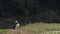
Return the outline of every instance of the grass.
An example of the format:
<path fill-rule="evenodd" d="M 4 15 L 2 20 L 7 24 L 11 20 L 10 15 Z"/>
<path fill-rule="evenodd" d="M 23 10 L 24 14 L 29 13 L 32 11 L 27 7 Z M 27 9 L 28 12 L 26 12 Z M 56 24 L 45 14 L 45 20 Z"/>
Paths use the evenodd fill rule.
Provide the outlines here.
<path fill-rule="evenodd" d="M 34 34 L 37 33 L 39 34 L 40 33 L 51 31 L 52 31 L 52 32 L 49 33 L 52 34 L 53 31 L 58 31 L 60 31 L 60 24 L 56 23 L 49 23 L 51 24 L 45 23 L 36 23 L 34 24 L 30 24 L 25 26 L 24 28 L 30 32 L 33 32 Z M 60 33 L 60 32 L 57 32 L 59 33 Z"/>
<path fill-rule="evenodd" d="M 8 29 L 0 29 L 0 34 L 6 34 L 7 30 Z"/>
<path fill-rule="evenodd" d="M 24 30 L 27 30 L 25 31 L 33 34 L 57 34 L 55 33 L 60 34 L 60 24 L 58 23 L 48 23 L 50 24 L 46 23 L 33 23 L 35 24 L 31 24 L 24 26 L 22 26 L 21 28 L 23 31 L 22 32 L 23 34 Z M 7 30 L 6 29 L 2 30 L 4 29 L 0 30 L 0 32 L 7 32 Z M 57 32 L 56 33 L 56 31 L 57 31 Z M 25 34 L 25 33 L 24 32 L 24 34 Z"/>

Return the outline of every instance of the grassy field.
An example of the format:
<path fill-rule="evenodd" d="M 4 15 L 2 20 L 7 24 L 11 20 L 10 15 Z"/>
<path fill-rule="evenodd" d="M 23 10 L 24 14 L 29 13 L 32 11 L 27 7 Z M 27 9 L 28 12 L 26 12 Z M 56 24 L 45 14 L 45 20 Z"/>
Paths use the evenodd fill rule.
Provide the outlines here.
<path fill-rule="evenodd" d="M 24 26 L 23 25 L 20 29 L 21 34 L 60 34 L 60 24 L 58 23 L 48 23 L 50 24 L 46 23 L 33 23 L 35 24 L 31 24 Z M 8 30 L 2 30 L 4 29 L 0 30 L 0 34 L 2 32 L 4 34 L 10 31 Z M 14 31 L 15 31 L 15 30 L 14 29 Z M 11 33 L 10 32 L 10 34 L 11 34 Z"/>
<path fill-rule="evenodd" d="M 46 23 L 37 23 L 33 24 L 30 24 L 25 26 L 24 28 L 30 32 L 32 32 L 34 34 L 42 34 L 40 33 L 48 34 L 46 33 L 50 34 L 54 34 L 52 33 L 56 34 L 54 33 L 60 34 L 60 24 L 56 23 L 48 23 L 50 24 Z"/>
<path fill-rule="evenodd" d="M 0 29 L 0 34 L 6 34 L 7 30 L 8 29 Z"/>

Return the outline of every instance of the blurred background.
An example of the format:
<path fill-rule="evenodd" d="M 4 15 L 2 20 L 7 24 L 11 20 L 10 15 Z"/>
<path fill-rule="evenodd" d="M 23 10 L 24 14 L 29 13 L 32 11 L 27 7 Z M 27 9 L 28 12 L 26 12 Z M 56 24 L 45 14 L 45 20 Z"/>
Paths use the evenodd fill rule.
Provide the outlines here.
<path fill-rule="evenodd" d="M 37 23 L 41 22 L 48 23 L 59 23 L 60 21 L 60 0 L 0 0 L 0 20 L 1 26 L 0 27 L 4 26 L 5 27 L 7 27 L 12 26 L 13 28 L 13 24 L 15 28 L 15 23 L 14 22 L 15 20 L 19 20 L 19 22 L 21 25 L 25 25 L 31 23 Z M 8 24 L 9 26 L 7 26 Z M 9 23 L 10 23 L 11 24 L 9 24 Z M 5 25 L 6 25 L 6 26 L 5 26 Z"/>

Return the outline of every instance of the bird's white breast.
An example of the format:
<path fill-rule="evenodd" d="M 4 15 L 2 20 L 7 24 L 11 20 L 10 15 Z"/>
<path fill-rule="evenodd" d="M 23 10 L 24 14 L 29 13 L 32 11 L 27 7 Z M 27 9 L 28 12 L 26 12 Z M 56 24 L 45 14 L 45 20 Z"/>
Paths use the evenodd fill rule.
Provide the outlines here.
<path fill-rule="evenodd" d="M 16 24 L 16 26 L 20 26 L 20 24 Z"/>

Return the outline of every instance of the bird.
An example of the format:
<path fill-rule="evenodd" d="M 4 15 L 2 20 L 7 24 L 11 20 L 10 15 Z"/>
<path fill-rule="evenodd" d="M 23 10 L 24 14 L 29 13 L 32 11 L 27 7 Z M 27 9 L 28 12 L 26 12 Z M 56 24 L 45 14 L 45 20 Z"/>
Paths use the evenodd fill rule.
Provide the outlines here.
<path fill-rule="evenodd" d="M 20 34 L 20 25 L 18 21 L 18 20 L 15 21 L 16 25 L 15 29 L 17 33 L 18 34 Z"/>
<path fill-rule="evenodd" d="M 15 29 L 19 29 L 20 27 L 20 23 L 19 25 L 18 20 L 15 21 L 16 25 Z"/>

